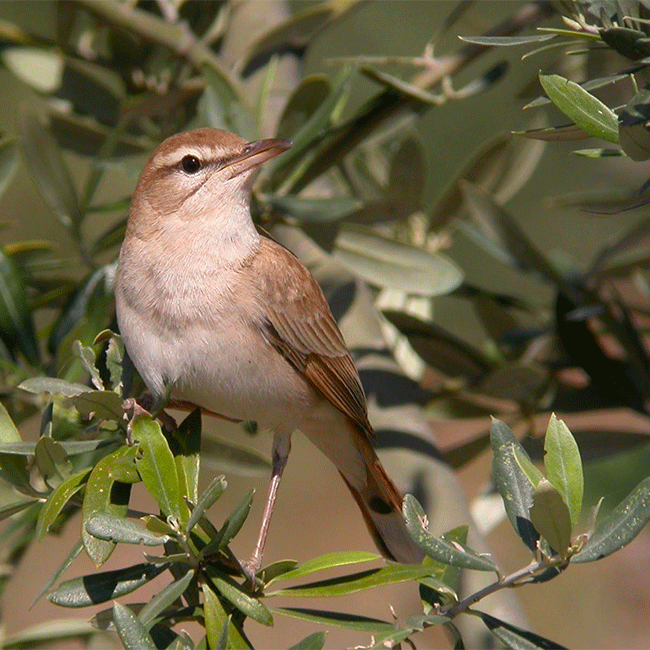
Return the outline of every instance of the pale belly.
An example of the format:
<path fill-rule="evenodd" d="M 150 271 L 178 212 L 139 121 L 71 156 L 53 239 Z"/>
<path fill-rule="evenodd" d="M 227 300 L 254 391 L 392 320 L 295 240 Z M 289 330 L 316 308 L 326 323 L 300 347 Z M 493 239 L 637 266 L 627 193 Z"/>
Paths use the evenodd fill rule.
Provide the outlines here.
<path fill-rule="evenodd" d="M 218 414 L 237 420 L 255 420 L 262 426 L 291 433 L 310 414 L 321 400 L 300 374 L 269 344 L 255 324 L 240 321 L 230 322 L 226 316 L 209 327 L 199 324 L 184 327 L 182 331 L 163 327 L 153 328 L 125 304 L 121 304 L 119 323 L 125 345 L 134 364 L 151 392 L 157 397 L 164 396 L 167 386 L 173 385 L 171 398 L 190 402 Z"/>

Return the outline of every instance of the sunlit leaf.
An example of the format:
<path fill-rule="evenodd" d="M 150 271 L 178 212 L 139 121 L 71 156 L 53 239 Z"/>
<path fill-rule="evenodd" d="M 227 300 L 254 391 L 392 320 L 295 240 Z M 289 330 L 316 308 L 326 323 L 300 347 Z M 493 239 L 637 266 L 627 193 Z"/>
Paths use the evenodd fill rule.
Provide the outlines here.
<path fill-rule="evenodd" d="M 650 132 L 646 124 L 650 118 L 650 88 L 646 87 L 634 96 L 618 115 L 619 127 L 619 141 L 623 150 L 632 160 L 639 161 L 647 160 L 650 156 Z"/>
<path fill-rule="evenodd" d="M 198 493 L 202 431 L 201 411 L 197 408 L 184 419 L 179 426 L 171 442 L 171 447 L 178 473 L 181 496 L 196 504 L 198 500 Z M 183 512 L 186 506 L 183 502 Z"/>
<path fill-rule="evenodd" d="M 206 489 L 201 495 L 196 504 L 192 512 L 189 520 L 187 524 L 187 530 L 191 531 L 208 509 L 216 502 L 226 489 L 227 483 L 223 475 L 214 478 Z"/>
<path fill-rule="evenodd" d="M 378 554 L 359 551 L 350 551 L 348 552 L 335 552 L 325 554 L 302 563 L 297 566 L 293 569 L 280 573 L 275 579 L 269 579 L 266 583 L 267 586 L 279 580 L 288 580 L 306 576 L 318 572 L 341 566 L 348 566 L 360 563 L 379 560 Z"/>
<path fill-rule="evenodd" d="M 459 36 L 460 40 L 478 45 L 495 46 L 512 46 L 535 43 L 546 41 L 554 38 L 556 34 L 538 34 L 527 36 Z"/>
<path fill-rule="evenodd" d="M 177 599 L 181 597 L 188 587 L 195 575 L 195 570 L 189 570 L 180 578 L 171 583 L 157 593 L 142 609 L 138 614 L 138 618 L 147 629 L 152 624 L 156 617 L 173 604 Z"/>
<path fill-rule="evenodd" d="M 210 648 L 215 646 L 224 625 L 228 626 L 228 644 L 226 648 L 234 650 L 252 650 L 252 646 L 244 634 L 240 627 L 234 624 L 231 617 L 227 615 L 217 595 L 212 589 L 209 584 L 203 583 L 201 587 L 204 599 L 203 608 L 207 636 L 211 643 Z"/>
<path fill-rule="evenodd" d="M 105 562 L 111 554 L 115 546 L 114 542 L 98 539 L 89 534 L 85 528 L 86 523 L 96 514 L 109 514 L 121 517 L 126 516 L 131 489 L 131 485 L 115 481 L 111 474 L 112 467 L 117 460 L 127 457 L 135 457 L 138 448 L 124 445 L 111 454 L 101 459 L 92 470 L 87 483 L 82 509 L 82 537 L 86 551 L 95 564 L 99 566 Z"/>
<path fill-rule="evenodd" d="M 338 597 L 385 585 L 417 580 L 431 574 L 432 568 L 427 566 L 390 564 L 384 567 L 351 574 L 292 587 L 277 590 L 266 594 L 270 596 L 276 596 L 310 598 L 325 598 Z"/>
<path fill-rule="evenodd" d="M 62 81 L 64 65 L 64 60 L 60 51 L 35 47 L 10 47 L 2 50 L 2 62 L 12 73 L 22 81 L 28 84 L 38 91 L 44 93 L 52 93 L 59 89 Z"/>
<path fill-rule="evenodd" d="M 24 381 L 17 387 L 28 392 L 37 394 L 46 393 L 53 395 L 59 395 L 70 398 L 92 390 L 90 386 L 78 383 L 72 383 L 61 379 L 49 377 L 35 377 Z"/>
<path fill-rule="evenodd" d="M 158 423 L 145 416 L 135 417 L 131 424 L 133 439 L 138 443 L 142 455 L 136 458 L 136 463 L 138 470 L 147 489 L 153 497 L 164 514 L 173 516 L 180 521 L 181 517 L 181 499 L 177 468 L 171 451 Z"/>
<path fill-rule="evenodd" d="M 156 645 L 143 624 L 138 619 L 132 611 L 118 602 L 115 602 L 113 606 L 113 618 L 117 632 L 125 650 L 156 650 Z"/>
<path fill-rule="evenodd" d="M 538 535 L 531 522 L 529 512 L 532 502 L 534 488 L 526 475 L 521 469 L 514 455 L 514 449 L 518 447 L 519 455 L 528 456 L 507 425 L 498 420 L 493 420 L 490 431 L 490 438 L 493 455 L 492 474 L 495 485 L 503 500 L 507 515 L 514 529 L 531 551 L 536 551 Z"/>
<path fill-rule="evenodd" d="M 611 554 L 623 547 L 633 540 L 650 520 L 650 478 L 646 478 L 613 510 L 611 514 L 598 523 L 595 530 L 580 553 L 571 558 L 571 562 L 588 562 L 598 560 Z"/>
<path fill-rule="evenodd" d="M 39 623 L 21 631 L 7 636 L 3 640 L 3 650 L 24 650 L 29 648 L 64 647 L 59 644 L 68 640 L 71 644 L 78 643 L 81 638 L 85 640 L 98 634 L 97 630 L 91 626 L 88 620 L 66 619 L 50 620 L 43 623 Z"/>
<path fill-rule="evenodd" d="M 86 468 L 70 476 L 57 487 L 50 495 L 39 513 L 35 535 L 36 539 L 39 540 L 43 538 L 47 532 L 50 526 L 56 519 L 70 499 L 83 488 L 92 468 Z"/>
<path fill-rule="evenodd" d="M 472 613 L 481 618 L 490 631 L 508 648 L 512 650 L 567 650 L 564 647 L 556 643 L 531 632 L 527 631 L 505 622 L 485 613 L 474 610 Z"/>
<path fill-rule="evenodd" d="M 561 557 L 566 557 L 571 541 L 571 520 L 568 508 L 555 486 L 543 477 L 536 487 L 533 493 L 533 503 L 529 512 L 531 522 L 537 531 Z"/>
<path fill-rule="evenodd" d="M 254 494 L 254 490 L 250 490 L 241 500 L 237 506 L 226 520 L 221 528 L 217 537 L 201 550 L 201 557 L 207 557 L 225 548 L 230 542 L 239 532 L 249 514 Z"/>
<path fill-rule="evenodd" d="M 303 639 L 297 643 L 291 646 L 288 650 L 322 650 L 326 641 L 327 633 L 322 631 L 313 633 Z"/>
<path fill-rule="evenodd" d="M 122 407 L 123 399 L 115 392 L 111 390 L 93 390 L 82 393 L 73 399 L 75 407 L 82 417 L 87 418 L 92 415 L 98 418 L 119 421 L 123 418 L 124 412 Z"/>
<path fill-rule="evenodd" d="M 496 571 L 496 565 L 487 557 L 479 555 L 470 549 L 462 546 L 457 542 L 447 541 L 430 533 L 424 526 L 425 513 L 421 506 L 412 495 L 407 495 L 404 500 L 403 509 L 408 531 L 418 548 L 428 556 L 441 563 L 475 570 L 488 571 Z"/>
<path fill-rule="evenodd" d="M 584 486 L 582 463 L 579 450 L 575 440 L 565 423 L 553 414 L 550 419 L 545 438 L 545 454 L 544 462 L 548 479 L 558 491 L 569 509 L 572 527 L 576 526 L 581 511 Z"/>
<path fill-rule="evenodd" d="M 130 593 L 150 581 L 170 567 L 165 563 L 157 565 L 144 563 L 113 571 L 103 572 L 76 578 L 63 582 L 57 589 L 48 595 L 48 600 L 55 604 L 66 607 L 83 607 L 101 603 L 121 596 Z"/>
<path fill-rule="evenodd" d="M 560 110 L 590 135 L 617 144 L 619 140 L 618 131 L 618 120 L 616 114 L 602 102 L 579 85 L 558 75 L 550 74 L 539 74 L 540 82 L 546 93 L 556 106 Z"/>
<path fill-rule="evenodd" d="M 132 521 L 124 518 L 108 514 L 95 514 L 85 524 L 86 531 L 98 539 L 108 540 L 117 543 L 140 544 L 147 546 L 152 546 L 161 545 L 167 542 L 168 538 L 164 536 L 163 537 L 153 534 Z"/>
<path fill-rule="evenodd" d="M 269 626 L 273 626 L 273 620 L 272 615 L 265 605 L 258 599 L 248 595 L 240 585 L 230 578 L 223 576 L 212 575 L 211 579 L 214 585 L 220 594 L 246 616 L 264 625 Z"/>

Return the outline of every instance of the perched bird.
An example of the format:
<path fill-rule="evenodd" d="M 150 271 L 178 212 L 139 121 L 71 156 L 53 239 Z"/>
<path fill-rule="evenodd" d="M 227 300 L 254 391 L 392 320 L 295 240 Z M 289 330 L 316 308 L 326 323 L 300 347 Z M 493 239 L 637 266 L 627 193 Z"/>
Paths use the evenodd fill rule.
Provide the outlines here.
<path fill-rule="evenodd" d="M 253 575 L 259 569 L 277 490 L 290 450 L 292 432 L 300 429 L 335 465 L 355 498 L 378 548 L 386 557 L 405 562 L 420 562 L 422 555 L 408 535 L 401 512 L 401 497 L 370 445 L 373 431 L 368 420 L 364 392 L 351 357 L 322 292 L 312 275 L 293 254 L 255 227 L 251 215 L 251 189 L 257 167 L 291 147 L 285 140 L 270 139 L 250 142 L 228 132 L 212 129 L 200 129 L 171 136 L 156 149 L 142 172 L 134 194 L 119 260 L 116 284 L 117 321 L 128 353 L 155 400 L 170 396 L 169 406 L 199 406 L 205 412 L 235 421 L 252 420 L 273 432 L 272 478 L 257 544 L 247 567 Z"/>

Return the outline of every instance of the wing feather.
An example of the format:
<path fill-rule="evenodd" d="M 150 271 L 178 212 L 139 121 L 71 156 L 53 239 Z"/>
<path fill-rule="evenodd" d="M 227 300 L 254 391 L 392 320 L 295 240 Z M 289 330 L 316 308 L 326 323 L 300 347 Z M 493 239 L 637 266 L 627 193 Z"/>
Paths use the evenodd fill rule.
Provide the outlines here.
<path fill-rule="evenodd" d="M 260 254 L 254 256 L 252 263 L 255 282 L 263 296 L 266 312 L 264 316 L 264 334 L 271 343 L 309 382 L 317 391 L 370 436 L 372 429 L 368 421 L 364 392 L 356 369 L 340 331 L 319 286 L 311 274 L 293 254 L 263 233 Z M 277 269 L 282 269 L 281 276 Z"/>

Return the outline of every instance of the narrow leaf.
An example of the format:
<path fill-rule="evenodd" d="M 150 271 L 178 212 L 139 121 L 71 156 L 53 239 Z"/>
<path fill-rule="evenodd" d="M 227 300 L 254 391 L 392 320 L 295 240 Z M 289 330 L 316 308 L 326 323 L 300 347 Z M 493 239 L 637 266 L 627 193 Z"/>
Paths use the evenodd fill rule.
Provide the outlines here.
<path fill-rule="evenodd" d="M 496 571 L 496 566 L 489 558 L 481 556 L 457 543 L 453 543 L 434 536 L 424 527 L 425 513 L 421 506 L 412 495 L 407 495 L 404 500 L 403 509 L 407 530 L 420 550 L 430 557 L 442 563 L 475 570 L 490 571 Z"/>
<path fill-rule="evenodd" d="M 78 540 L 53 574 L 47 581 L 33 600 L 30 606 L 30 609 L 46 593 L 71 565 L 79 554 L 83 551 L 83 544 L 81 540 Z"/>
<path fill-rule="evenodd" d="M 514 454 L 514 449 L 518 448 L 518 454 L 527 459 L 528 456 L 507 425 L 498 420 L 493 419 L 490 431 L 490 438 L 493 455 L 492 474 L 495 485 L 503 499 L 506 512 L 511 524 L 522 540 L 531 551 L 535 552 L 538 535 L 530 520 L 529 510 L 532 504 L 533 487 L 525 473 L 521 470 Z"/>
<path fill-rule="evenodd" d="M 188 532 L 194 527 L 209 508 L 216 502 L 226 489 L 227 483 L 223 475 L 214 478 L 206 490 L 202 494 L 193 510 L 186 527 Z"/>
<path fill-rule="evenodd" d="M 360 551 L 352 551 L 350 552 L 337 552 L 325 554 L 302 563 L 293 569 L 280 574 L 275 578 L 266 582 L 267 586 L 273 582 L 280 580 L 288 580 L 306 576 L 318 572 L 341 566 L 348 566 L 365 562 L 375 561 L 380 558 L 377 554 Z"/>
<path fill-rule="evenodd" d="M 112 468 L 115 462 L 126 457 L 135 457 L 138 448 L 125 445 L 99 461 L 92 470 L 86 488 L 82 509 L 82 537 L 86 551 L 95 564 L 99 566 L 105 562 L 111 554 L 115 546 L 114 542 L 96 539 L 86 531 L 85 524 L 96 514 L 110 514 L 120 517 L 126 517 L 130 495 L 131 485 L 115 481 L 111 475 Z"/>
<path fill-rule="evenodd" d="M 3 138 L 0 142 L 0 196 L 2 195 L 11 181 L 17 168 L 18 162 L 18 148 L 16 139 L 12 138 Z"/>
<path fill-rule="evenodd" d="M 567 650 L 566 648 L 554 642 L 528 631 L 522 629 L 500 620 L 488 614 L 473 610 L 472 613 L 480 617 L 491 632 L 508 648 L 512 650 Z"/>
<path fill-rule="evenodd" d="M 347 227 L 340 230 L 333 254 L 338 259 L 354 273 L 373 285 L 400 290 L 410 294 L 433 296 L 449 293 L 459 286 L 463 277 L 462 271 L 448 257 L 403 244 L 394 240 L 379 236 L 369 231 Z"/>
<path fill-rule="evenodd" d="M 230 616 L 227 615 L 217 595 L 208 584 L 202 583 L 201 587 L 204 599 L 203 607 L 206 632 L 210 650 L 219 648 L 218 641 L 221 637 L 221 632 L 224 626 L 227 626 L 228 632 L 228 643 L 226 647 L 233 650 L 252 650 L 252 646 L 245 636 L 240 628 L 234 624 Z"/>
<path fill-rule="evenodd" d="M 55 395 L 60 395 L 68 398 L 77 396 L 85 392 L 91 391 L 93 389 L 86 385 L 78 383 L 71 383 L 62 379 L 47 377 L 37 377 L 25 380 L 17 387 L 28 392 L 37 394 L 44 393 Z"/>
<path fill-rule="evenodd" d="M 429 576 L 433 572 L 431 567 L 416 565 L 408 565 L 390 564 L 384 567 L 351 574 L 298 586 L 277 590 L 266 595 L 271 596 L 277 596 L 311 598 L 323 598 L 338 597 L 360 592 L 368 589 L 386 585 L 416 580 Z"/>
<path fill-rule="evenodd" d="M 556 34 L 538 34 L 527 36 L 459 36 L 460 40 L 470 43 L 488 46 L 500 46 L 504 47 L 542 42 L 555 38 Z"/>
<path fill-rule="evenodd" d="M 158 423 L 147 416 L 135 417 L 132 423 L 132 435 L 134 440 L 138 442 L 142 455 L 136 459 L 136 464 L 145 485 L 164 514 L 173 516 L 180 521 L 181 517 L 181 500 L 177 469 L 171 451 Z"/>
<path fill-rule="evenodd" d="M 41 508 L 37 522 L 35 536 L 37 540 L 41 540 L 45 535 L 51 525 L 56 519 L 70 499 L 83 488 L 92 468 L 87 468 L 77 473 L 73 474 L 64 481 L 51 493 L 43 507 Z"/>
<path fill-rule="evenodd" d="M 595 530 L 580 553 L 571 558 L 571 562 L 588 562 L 598 560 L 611 554 L 625 546 L 635 538 L 650 520 L 650 477 L 645 479 L 613 510 L 611 514 L 598 523 Z"/>
<path fill-rule="evenodd" d="M 121 397 L 115 392 L 111 390 L 96 390 L 82 393 L 74 399 L 74 403 L 75 407 L 82 417 L 86 418 L 93 416 L 102 419 L 117 421 L 122 419 L 124 412 L 122 407 L 123 401 Z"/>
<path fill-rule="evenodd" d="M 201 422 L 201 411 L 197 408 L 185 418 L 178 428 L 172 441 L 172 450 L 177 468 L 181 493 L 186 498 L 193 503 L 197 503 L 198 495 L 202 427 Z M 187 513 L 184 507 L 183 514 Z"/>
<path fill-rule="evenodd" d="M 297 643 L 291 646 L 288 650 L 321 650 L 324 646 L 327 637 L 327 633 L 323 631 L 316 632 L 309 635 Z"/>
<path fill-rule="evenodd" d="M 345 612 L 339 612 L 309 609 L 307 608 L 273 608 L 270 610 L 272 614 L 277 614 L 317 624 L 373 633 L 378 633 L 393 630 L 395 626 L 390 623 L 376 619 L 356 615 Z"/>
<path fill-rule="evenodd" d="M 156 650 L 156 645 L 145 627 L 130 609 L 115 601 L 113 608 L 113 618 L 117 632 L 125 650 Z"/>
<path fill-rule="evenodd" d="M 123 518 L 108 514 L 95 514 L 86 522 L 85 527 L 86 531 L 95 537 L 105 540 L 109 540 L 116 543 L 138 544 L 142 543 L 146 546 L 154 546 L 161 545 L 167 542 L 169 538 L 165 536 L 159 536 L 154 534 L 139 526 L 134 522 Z"/>
<path fill-rule="evenodd" d="M 571 522 L 569 510 L 557 489 L 547 479 L 541 479 L 533 494 L 533 503 L 530 509 L 530 518 L 532 523 L 537 531 L 561 557 L 566 558 L 571 541 Z"/>
<path fill-rule="evenodd" d="M 238 533 L 249 514 L 254 494 L 254 490 L 250 490 L 242 499 L 238 505 L 224 523 L 217 537 L 201 550 L 201 557 L 204 558 L 223 550 Z"/>
<path fill-rule="evenodd" d="M 606 105 L 579 85 L 558 75 L 539 74 L 540 84 L 556 107 L 571 119 L 588 134 L 616 144 L 619 140 L 618 131 L 618 119 L 615 113 Z"/>
<path fill-rule="evenodd" d="M 264 625 L 269 626 L 273 626 L 273 619 L 271 613 L 261 601 L 256 598 L 250 596 L 243 590 L 241 586 L 229 578 L 212 575 L 211 579 L 218 592 L 241 612 L 246 616 Z"/>
<path fill-rule="evenodd" d="M 113 571 L 97 573 L 63 582 L 56 590 L 48 595 L 48 601 L 61 606 L 76 608 L 102 603 L 129 593 L 152 580 L 158 575 L 169 568 L 170 564 L 166 563 L 157 565 L 145 563 L 126 568 Z"/>
<path fill-rule="evenodd" d="M 182 596 L 187 589 L 195 575 L 194 570 L 188 570 L 181 578 L 176 580 L 168 585 L 156 594 L 142 609 L 138 614 L 138 618 L 144 626 L 148 629 L 156 618 Z"/>
<path fill-rule="evenodd" d="M 578 446 L 574 438 L 565 423 L 553 414 L 547 428 L 545 440 L 545 455 L 544 462 L 548 479 L 558 491 L 569 509 L 572 527 L 575 528 L 582 509 L 584 486 L 582 463 Z"/>
<path fill-rule="evenodd" d="M 534 488 L 536 488 L 539 483 L 544 477 L 542 473 L 532 462 L 528 456 L 521 453 L 521 447 L 517 446 L 513 446 L 513 455 L 519 467 L 526 475 Z"/>

